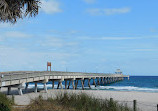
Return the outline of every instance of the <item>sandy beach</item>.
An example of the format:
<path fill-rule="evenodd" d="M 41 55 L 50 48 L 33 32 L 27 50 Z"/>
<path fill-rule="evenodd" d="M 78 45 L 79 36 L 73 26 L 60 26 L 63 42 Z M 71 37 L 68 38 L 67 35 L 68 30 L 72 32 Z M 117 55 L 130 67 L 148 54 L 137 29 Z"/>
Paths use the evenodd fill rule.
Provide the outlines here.
<path fill-rule="evenodd" d="M 100 99 L 108 99 L 112 98 L 116 101 L 117 101 L 121 104 L 125 104 L 126 102 L 128 106 L 131 107 L 133 106 L 133 100 L 137 100 L 137 104 L 138 108 L 142 111 L 157 111 L 157 107 L 156 107 L 158 103 L 158 93 L 139 92 L 134 92 L 116 91 L 97 90 L 68 90 L 62 89 L 64 90 L 58 89 L 60 90 L 54 89 L 49 89 L 47 93 L 42 90 L 40 92 L 36 93 L 32 92 L 31 90 L 23 95 L 22 96 L 18 95 L 17 94 L 17 89 L 12 88 L 12 94 L 15 94 L 15 103 L 18 105 L 28 105 L 30 103 L 31 99 L 33 99 L 41 95 L 46 99 L 49 97 L 55 97 L 55 95 L 61 92 L 75 93 L 79 94 L 80 93 L 85 93 L 92 96 L 97 98 Z M 3 88 L 2 87 L 1 92 L 6 93 L 7 88 Z M 9 96 L 10 98 L 10 95 Z"/>

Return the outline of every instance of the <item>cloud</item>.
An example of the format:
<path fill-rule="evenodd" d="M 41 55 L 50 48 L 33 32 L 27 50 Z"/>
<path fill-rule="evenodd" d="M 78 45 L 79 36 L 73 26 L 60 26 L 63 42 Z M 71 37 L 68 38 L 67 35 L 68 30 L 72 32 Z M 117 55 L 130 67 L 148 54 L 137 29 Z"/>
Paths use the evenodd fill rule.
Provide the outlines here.
<path fill-rule="evenodd" d="M 96 0 L 82 0 L 86 3 L 91 4 L 96 2 Z"/>
<path fill-rule="evenodd" d="M 137 39 L 141 39 L 137 37 L 138 38 L 134 37 L 96 37 L 98 38 L 94 37 L 96 38 L 92 37 L 79 37 L 80 39 L 89 40 L 128 40 Z"/>
<path fill-rule="evenodd" d="M 155 28 L 150 28 L 150 32 L 156 33 L 157 31 L 158 33 L 158 30 Z"/>
<path fill-rule="evenodd" d="M 50 32 L 54 33 L 52 34 L 65 35 L 72 35 L 80 33 L 79 31 L 75 30 L 63 31 L 54 30 L 50 30 Z"/>
<path fill-rule="evenodd" d="M 0 35 L 0 42 L 4 40 L 2 39 Z"/>
<path fill-rule="evenodd" d="M 27 38 L 32 36 L 32 35 L 21 32 L 17 31 L 8 31 L 10 32 L 6 32 L 4 35 L 4 37 L 18 38 Z"/>
<path fill-rule="evenodd" d="M 73 47 L 79 44 L 76 42 L 70 42 L 60 38 L 54 37 L 49 37 L 45 40 L 44 41 L 40 41 L 41 46 L 55 47 L 57 48 L 66 47 Z"/>
<path fill-rule="evenodd" d="M 42 0 L 41 3 L 42 3 L 41 6 L 41 11 L 45 12 L 47 14 L 51 14 L 58 13 L 62 12 L 62 9 L 60 9 L 60 5 L 59 2 L 58 2 L 55 0 Z"/>
<path fill-rule="evenodd" d="M 105 40 L 129 40 L 134 39 L 136 38 L 128 37 L 103 37 L 100 39 Z"/>
<path fill-rule="evenodd" d="M 0 57 L 1 65 L 0 63 L 1 71 L 24 70 L 34 70 L 32 71 L 39 70 L 46 70 L 45 66 L 47 61 L 53 61 L 53 64 L 56 64 L 53 67 L 53 71 L 55 67 L 60 70 L 63 68 L 59 68 L 64 64 L 59 63 L 62 61 L 66 61 L 68 64 L 68 60 L 69 62 L 71 58 L 75 56 L 75 57 L 78 55 L 76 55 L 71 52 L 62 52 L 57 50 L 56 52 L 52 51 L 48 52 L 35 51 L 33 52 L 28 50 L 24 48 L 14 48 L 0 45 Z"/>
<path fill-rule="evenodd" d="M 113 9 L 104 9 L 104 13 L 107 15 L 120 14 L 122 14 L 130 12 L 131 9 L 129 8 L 117 8 L 119 9 L 115 8 Z"/>
<path fill-rule="evenodd" d="M 107 15 L 107 16 L 111 15 L 122 14 L 128 13 L 132 10 L 129 8 L 115 8 L 107 9 L 109 8 L 106 9 L 94 8 L 92 9 L 88 9 L 87 12 L 91 15 Z"/>
<path fill-rule="evenodd" d="M 88 9 L 87 12 L 91 15 L 102 15 L 103 13 L 102 14 L 101 9 L 97 8 L 92 8 L 94 9 Z"/>
<path fill-rule="evenodd" d="M 12 27 L 12 25 L 8 23 L 0 23 L 0 28 L 8 28 Z"/>
<path fill-rule="evenodd" d="M 142 52 L 147 52 L 152 51 L 156 51 L 156 49 L 135 49 L 131 51 Z"/>

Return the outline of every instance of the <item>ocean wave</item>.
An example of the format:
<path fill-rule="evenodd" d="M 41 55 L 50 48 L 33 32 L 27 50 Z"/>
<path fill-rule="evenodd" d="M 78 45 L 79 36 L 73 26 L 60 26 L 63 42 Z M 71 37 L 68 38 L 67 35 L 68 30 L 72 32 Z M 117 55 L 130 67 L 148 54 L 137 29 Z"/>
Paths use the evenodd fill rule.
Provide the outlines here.
<path fill-rule="evenodd" d="M 154 88 L 148 88 L 142 87 L 128 86 L 99 86 L 95 88 L 93 86 L 92 88 L 96 89 L 100 90 L 98 89 L 105 90 L 113 90 L 126 91 L 139 91 L 152 92 L 158 92 L 158 89 Z"/>
<path fill-rule="evenodd" d="M 91 89 L 94 90 L 109 90 L 124 91 L 136 91 L 151 92 L 158 92 L 158 88 L 148 88 L 142 87 L 128 86 L 99 86 L 95 87 L 94 85 L 91 85 Z M 31 84 L 27 87 L 29 88 L 33 88 L 36 86 L 33 84 Z M 44 88 L 44 85 L 40 84 L 36 85 L 39 87 L 37 88 Z M 52 88 L 52 84 L 47 84 L 47 87 L 48 89 Z M 82 87 L 80 86 L 76 87 L 79 89 L 82 89 Z M 55 83 L 54 88 L 57 88 L 57 86 Z M 88 89 L 90 88 L 86 86 L 86 87 L 83 88 Z M 72 89 L 73 88 L 71 84 L 70 89 Z M 63 86 L 64 89 L 65 87 L 65 85 L 61 85 Z"/>
<path fill-rule="evenodd" d="M 44 89 L 44 85 L 40 84 L 37 84 L 37 87 L 42 89 L 43 87 Z M 35 87 L 35 85 L 33 84 L 31 84 L 27 87 L 29 88 L 30 88 L 30 89 Z M 52 88 L 52 84 L 48 84 L 46 85 L 48 89 Z M 54 88 L 57 88 L 58 85 L 57 86 L 55 83 Z M 65 85 L 62 85 L 63 88 L 65 88 Z M 69 87 L 72 88 L 72 86 Z M 26 86 L 25 85 L 25 87 L 26 87 Z"/>

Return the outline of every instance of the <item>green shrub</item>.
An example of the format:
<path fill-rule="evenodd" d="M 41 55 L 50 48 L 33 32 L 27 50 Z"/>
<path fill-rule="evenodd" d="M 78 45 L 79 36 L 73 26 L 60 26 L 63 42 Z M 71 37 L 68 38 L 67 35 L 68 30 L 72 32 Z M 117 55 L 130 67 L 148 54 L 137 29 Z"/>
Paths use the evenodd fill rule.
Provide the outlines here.
<path fill-rule="evenodd" d="M 0 93 L 0 111 L 11 111 L 12 107 L 13 101 L 8 98 L 5 94 Z"/>
<path fill-rule="evenodd" d="M 112 100 L 112 101 L 105 99 L 106 100 L 98 99 L 94 98 L 83 93 L 84 94 L 70 94 L 66 93 L 62 94 L 63 93 L 56 95 L 56 98 L 49 98 L 46 100 L 44 100 L 41 96 L 32 101 L 32 103 L 27 107 L 26 111 L 44 111 L 42 110 L 49 111 L 131 111 L 131 109 L 126 106 L 121 105 L 117 103 L 118 102 Z"/>
<path fill-rule="evenodd" d="M 90 96 L 84 93 L 77 95 L 78 94 L 73 94 L 63 93 L 65 94 L 61 94 L 57 95 L 56 99 L 54 99 L 52 100 L 58 102 L 58 104 L 61 104 L 68 107 L 72 107 L 76 109 L 76 111 L 131 111 L 131 109 L 125 106 L 119 104 L 115 101 L 112 100 L 112 101 L 105 99 L 106 100 L 101 99 L 97 99 Z"/>

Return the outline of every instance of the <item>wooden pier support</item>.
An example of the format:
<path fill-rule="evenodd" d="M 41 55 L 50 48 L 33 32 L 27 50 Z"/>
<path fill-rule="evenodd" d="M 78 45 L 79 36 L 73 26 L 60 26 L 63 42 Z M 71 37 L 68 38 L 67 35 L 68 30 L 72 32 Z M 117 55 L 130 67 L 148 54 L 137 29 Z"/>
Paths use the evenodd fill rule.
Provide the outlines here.
<path fill-rule="evenodd" d="M 82 86 L 82 90 L 84 90 L 84 79 L 82 79 L 81 82 Z"/>
<path fill-rule="evenodd" d="M 100 85 L 100 80 L 99 79 L 101 78 L 97 77 L 97 84 Z"/>
<path fill-rule="evenodd" d="M 46 77 L 43 81 L 44 87 L 45 92 L 47 93 L 48 92 L 46 82 L 47 84 L 48 80 Z"/>
<path fill-rule="evenodd" d="M 74 80 L 72 80 L 72 84 L 74 90 L 75 89 Z"/>
<path fill-rule="evenodd" d="M 58 81 L 58 84 L 57 89 L 59 89 L 59 87 L 60 83 Z"/>
<path fill-rule="evenodd" d="M 11 93 L 11 86 L 8 86 L 8 89 L 7 94 L 10 95 Z"/>
<path fill-rule="evenodd" d="M 19 87 L 18 90 L 19 95 L 23 95 L 22 88 Z"/>
<path fill-rule="evenodd" d="M 101 84 L 104 84 L 104 81 L 102 76 L 101 79 Z"/>
<path fill-rule="evenodd" d="M 106 77 L 104 77 L 104 85 L 106 85 L 107 84 Z"/>
<path fill-rule="evenodd" d="M 89 77 L 88 81 L 88 85 L 91 90 L 90 81 L 91 79 Z"/>
<path fill-rule="evenodd" d="M 69 84 L 67 89 L 71 88 L 70 87 L 71 81 L 72 83 L 73 90 L 74 88 L 75 90 L 74 79 L 70 80 L 69 79 Z"/>
<path fill-rule="evenodd" d="M 65 89 L 67 89 L 67 80 L 65 80 Z"/>
<path fill-rule="evenodd" d="M 44 89 L 46 93 L 48 92 L 47 87 L 45 82 L 44 84 Z"/>
<path fill-rule="evenodd" d="M 93 78 L 93 85 L 95 85 L 95 88 L 97 86 L 95 80 L 97 78 Z"/>
<path fill-rule="evenodd" d="M 114 81 L 114 77 L 111 78 L 111 83 L 115 82 Z"/>
<path fill-rule="evenodd" d="M 77 79 L 75 82 L 75 89 L 77 89 L 78 81 Z"/>
<path fill-rule="evenodd" d="M 109 84 L 109 78 L 108 77 L 106 78 L 107 84 Z"/>
<path fill-rule="evenodd" d="M 69 84 L 67 89 L 69 89 L 70 88 L 71 80 L 69 80 Z"/>
<path fill-rule="evenodd" d="M 37 93 L 38 91 L 37 86 L 37 82 L 35 82 L 35 87 L 34 92 Z"/>
<path fill-rule="evenodd" d="M 59 81 L 61 89 L 63 89 L 62 82 L 63 81 Z"/>
<path fill-rule="evenodd" d="M 112 76 L 110 79 L 110 83 L 112 83 Z"/>
<path fill-rule="evenodd" d="M 25 92 L 27 92 L 29 83 L 26 83 L 25 90 Z"/>
<path fill-rule="evenodd" d="M 52 89 L 54 89 L 54 82 L 56 81 L 52 80 Z"/>
<path fill-rule="evenodd" d="M 19 95 L 23 95 L 22 89 L 23 87 L 23 83 L 22 83 L 18 85 L 18 91 Z"/>
<path fill-rule="evenodd" d="M 60 80 L 59 79 L 57 88 L 58 90 L 60 86 L 62 90 L 63 89 L 62 82 L 62 80 Z"/>

